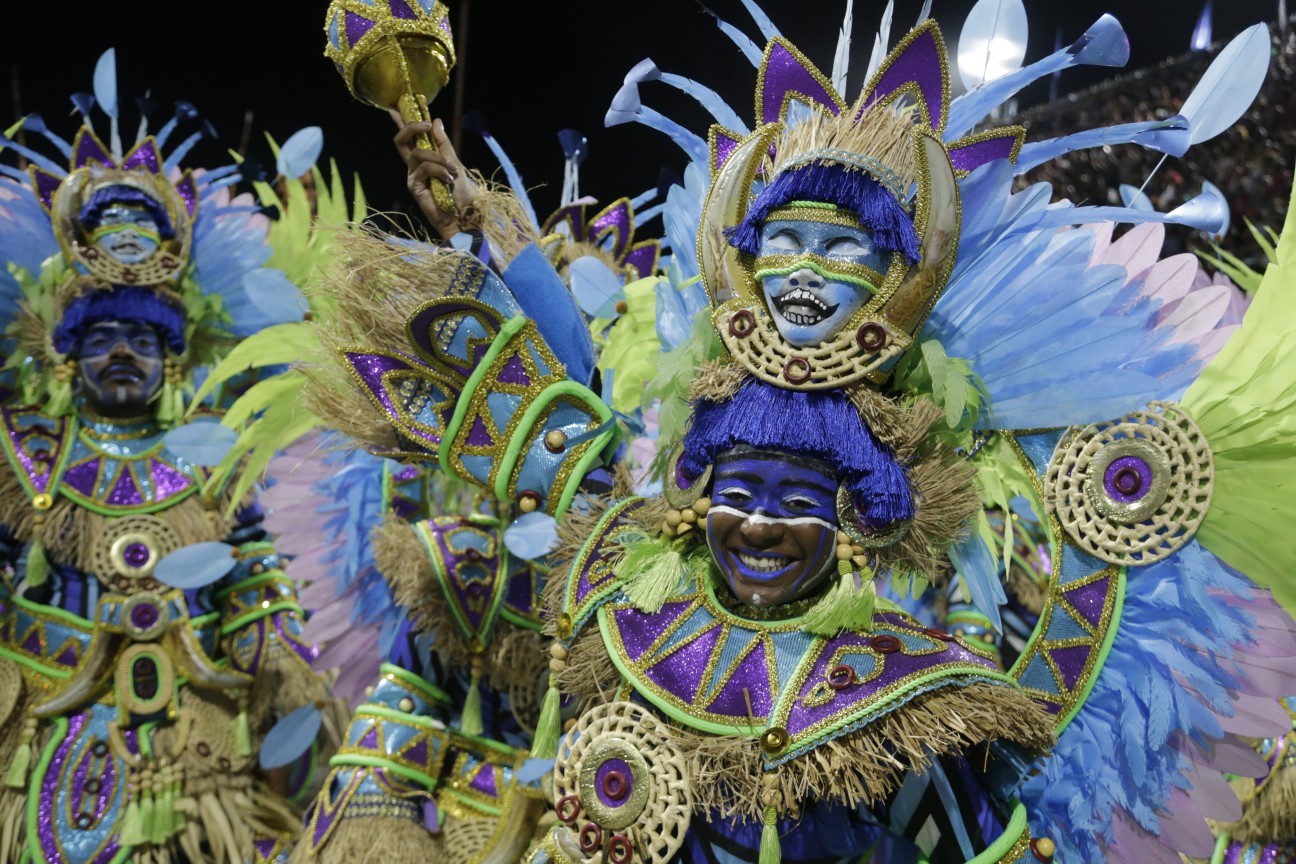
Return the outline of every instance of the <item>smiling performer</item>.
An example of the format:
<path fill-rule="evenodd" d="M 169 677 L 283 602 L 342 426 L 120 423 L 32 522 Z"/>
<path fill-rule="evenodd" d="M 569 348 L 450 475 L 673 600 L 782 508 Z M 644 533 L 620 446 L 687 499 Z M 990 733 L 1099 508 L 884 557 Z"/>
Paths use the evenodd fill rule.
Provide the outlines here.
<path fill-rule="evenodd" d="M 0 861 L 47 864 L 271 862 L 285 859 L 299 821 L 288 795 L 312 768 L 312 734 L 300 765 L 273 778 L 258 770 L 255 748 L 280 716 L 328 697 L 326 684 L 309 666 L 316 649 L 300 636 L 304 621 L 295 590 L 261 524 L 264 514 L 254 496 L 239 496 L 212 476 L 222 452 L 211 417 L 185 418 L 193 369 L 212 362 L 247 334 L 274 322 L 274 309 L 297 311 L 298 291 L 282 272 L 261 267 L 270 255 L 266 223 L 248 199 L 233 201 L 224 187 L 240 178 L 231 167 L 198 177 L 174 166 L 198 137 L 166 154 L 165 142 L 179 124 L 193 121 L 190 105 L 162 130 L 121 153 L 115 101 L 102 80 L 113 58 L 100 62 L 99 101 L 112 118 L 111 146 L 86 125 L 69 145 L 33 117 L 25 121 L 66 156 L 69 167 L 5 139 L 34 164 L 29 175 L 0 165 L 0 254 L 9 266 L 0 279 L 0 312 L 9 324 L 4 346 L 15 391 L 0 410 L 0 438 L 7 468 L 0 477 L 0 648 Z"/>
<path fill-rule="evenodd" d="M 844 67 L 828 79 L 747 4 L 769 41 L 763 53 L 733 26 L 722 27 L 759 69 L 754 128 L 697 82 L 638 63 L 608 113 L 667 131 L 693 161 L 664 215 L 676 274 L 695 264 L 712 306 L 691 339 L 662 361 L 665 394 L 688 394 L 681 428 L 662 427 L 663 495 L 644 499 L 586 483 L 618 458 L 616 430 L 569 328 L 556 326 L 564 295 L 540 304 L 508 265 L 497 279 L 469 255 L 446 251 L 414 262 L 375 248 L 351 258 L 323 332 L 331 356 L 316 373 L 322 395 L 348 410 L 355 436 L 373 449 L 442 467 L 524 514 L 511 528 L 557 522 L 546 591 L 551 672 L 530 755 L 553 762 L 554 826 L 528 860 L 536 864 L 900 862 L 1178 862 L 1180 853 L 1208 858 L 1216 846 L 1206 820 L 1235 821 L 1241 812 L 1223 774 L 1263 775 L 1266 767 L 1238 737 L 1279 735 L 1291 727 L 1276 698 L 1292 692 L 1296 625 L 1264 587 L 1296 600 L 1285 500 L 1296 466 L 1291 315 L 1294 214 L 1275 266 L 1232 340 L 1217 305 L 1194 293 L 1194 259 L 1157 261 L 1161 222 L 1218 230 L 1220 210 L 1211 195 L 1171 214 L 1053 202 L 1045 185 L 1013 193 L 1014 174 L 1078 147 L 1134 142 L 1178 149 L 1188 122 L 1180 117 L 1025 145 L 1021 128 L 971 130 L 1022 85 L 1075 64 L 1121 64 L 1129 49 L 1118 23 L 1105 15 L 1075 44 L 953 101 L 941 31 L 926 19 L 877 62 L 857 99 L 843 99 Z M 925 626 L 876 594 L 878 578 L 906 587 L 943 582 L 952 569 L 989 628 L 1000 624 L 1002 543 L 986 525 L 985 507 L 1004 509 L 1019 494 L 1047 521 L 1049 569 L 1033 631 L 1007 671 L 990 644 Z M 705 141 L 639 103 L 638 84 L 658 80 L 693 95 L 720 120 Z M 1144 223 L 1112 244 L 1112 220 Z"/>

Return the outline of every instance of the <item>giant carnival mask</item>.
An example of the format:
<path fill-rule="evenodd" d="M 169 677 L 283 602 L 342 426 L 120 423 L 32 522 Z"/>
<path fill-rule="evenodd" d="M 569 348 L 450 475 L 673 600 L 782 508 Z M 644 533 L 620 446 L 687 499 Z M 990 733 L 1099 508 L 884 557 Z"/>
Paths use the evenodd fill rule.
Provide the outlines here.
<path fill-rule="evenodd" d="M 153 138 L 145 139 L 118 163 L 92 132 L 82 129 L 72 147 L 73 170 L 63 179 L 33 167 L 33 178 L 41 201 L 49 210 L 55 231 L 66 258 L 82 273 L 101 285 L 159 285 L 178 281 L 188 263 L 191 241 L 191 228 L 198 196 L 196 183 L 188 171 L 174 184 L 167 180 L 161 155 Z"/>
<path fill-rule="evenodd" d="M 820 389 L 885 379 L 932 308 L 953 269 L 960 224 L 957 177 L 995 158 L 1014 157 L 1025 135 L 1019 127 L 990 130 L 947 144 L 943 141 L 950 91 L 944 43 L 934 22 L 928 21 L 908 34 L 878 70 L 853 105 L 848 106 L 826 77 L 789 43 L 777 38 L 766 49 L 757 89 L 757 129 L 746 137 L 716 126 L 709 135 L 712 178 L 698 241 L 704 280 L 714 309 L 713 322 L 730 355 L 750 374 L 783 388 Z"/>

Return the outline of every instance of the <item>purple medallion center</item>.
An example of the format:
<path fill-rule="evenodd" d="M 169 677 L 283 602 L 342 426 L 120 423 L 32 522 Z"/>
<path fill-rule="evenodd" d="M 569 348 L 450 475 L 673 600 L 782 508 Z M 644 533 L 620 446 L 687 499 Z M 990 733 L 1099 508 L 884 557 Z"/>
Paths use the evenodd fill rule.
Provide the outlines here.
<path fill-rule="evenodd" d="M 156 624 L 159 618 L 159 614 L 157 608 L 151 605 L 145 604 L 141 604 L 136 606 L 131 610 L 130 615 L 131 622 L 134 627 L 140 630 L 146 630 Z"/>
<path fill-rule="evenodd" d="M 1136 456 L 1124 456 L 1113 461 L 1104 472 L 1104 487 L 1108 496 L 1119 503 L 1127 504 L 1137 501 L 1146 495 L 1152 483 L 1152 471 L 1146 461 Z"/>
<path fill-rule="evenodd" d="M 601 802 L 607 807 L 617 807 L 624 803 L 633 790 L 633 775 L 629 765 L 622 759 L 613 757 L 608 759 L 598 767 L 595 778 L 595 790 Z"/>
<path fill-rule="evenodd" d="M 123 557 L 126 563 L 131 567 L 136 569 L 141 568 L 147 564 L 150 558 L 150 551 L 148 547 L 141 543 L 131 543 L 124 548 Z"/>

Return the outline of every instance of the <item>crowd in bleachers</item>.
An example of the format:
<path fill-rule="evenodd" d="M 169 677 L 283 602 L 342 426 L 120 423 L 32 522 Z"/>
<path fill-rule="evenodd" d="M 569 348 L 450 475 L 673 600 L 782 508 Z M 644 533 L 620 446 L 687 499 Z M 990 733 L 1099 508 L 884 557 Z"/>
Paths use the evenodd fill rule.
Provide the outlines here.
<path fill-rule="evenodd" d="M 1296 90 L 1292 89 L 1296 58 L 1296 33 L 1273 36 L 1273 56 L 1267 80 L 1253 105 L 1237 124 L 1216 138 L 1193 147 L 1183 157 L 1169 157 L 1144 190 L 1159 211 L 1168 212 L 1200 192 L 1203 178 L 1217 184 L 1229 202 L 1233 225 L 1221 245 L 1256 265 L 1264 258 L 1243 220 L 1280 230 L 1287 211 L 1296 160 Z M 1116 78 L 1100 86 L 1059 97 L 1056 101 L 1024 110 L 1015 120 L 1028 128 L 1028 140 L 1036 141 L 1101 126 L 1165 118 L 1174 114 L 1223 45 L 1217 44 L 1209 51 L 1195 52 Z M 1130 144 L 1076 152 L 1028 173 L 1026 182 L 1051 181 L 1058 196 L 1078 202 L 1119 204 L 1121 183 L 1141 187 L 1161 158 L 1161 154 Z M 1199 249 L 1209 245 L 1203 234 L 1172 230 L 1168 243 L 1180 248 Z"/>

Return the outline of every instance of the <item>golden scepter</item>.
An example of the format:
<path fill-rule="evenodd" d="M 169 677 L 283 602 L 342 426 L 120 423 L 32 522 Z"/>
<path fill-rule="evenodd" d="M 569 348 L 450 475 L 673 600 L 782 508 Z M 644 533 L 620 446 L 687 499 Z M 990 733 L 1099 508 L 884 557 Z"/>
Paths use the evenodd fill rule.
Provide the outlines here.
<path fill-rule="evenodd" d="M 428 105 L 444 87 L 456 60 L 447 7 L 436 0 L 332 0 L 326 16 L 326 56 L 332 60 L 353 95 L 361 101 L 385 110 L 394 106 L 406 122 L 431 122 Z M 429 185 L 438 209 L 451 214 L 455 208 L 449 184 L 435 178 Z M 428 135 L 416 138 L 417 148 L 436 149 Z"/>

